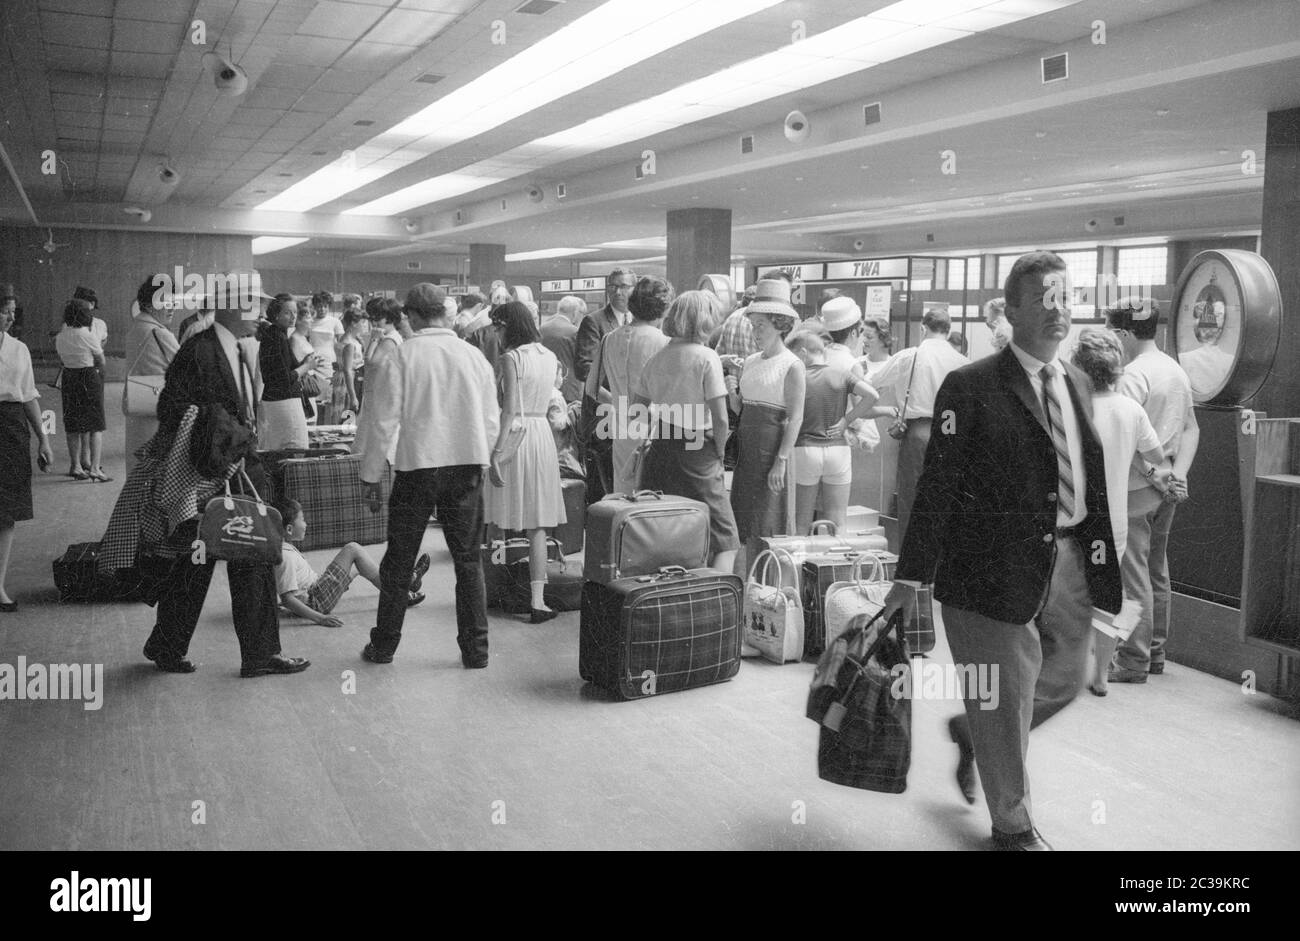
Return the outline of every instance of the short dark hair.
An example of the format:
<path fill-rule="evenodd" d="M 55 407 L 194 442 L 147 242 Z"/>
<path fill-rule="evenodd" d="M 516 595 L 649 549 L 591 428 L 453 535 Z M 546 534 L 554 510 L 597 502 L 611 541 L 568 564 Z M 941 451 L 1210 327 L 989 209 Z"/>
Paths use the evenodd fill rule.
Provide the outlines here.
<path fill-rule="evenodd" d="M 294 498 L 282 495 L 274 500 L 273 507 L 281 516 L 282 525 L 286 534 L 289 526 L 297 515 L 303 512 L 301 504 Z"/>
<path fill-rule="evenodd" d="M 526 344 L 540 341 L 540 335 L 534 315 L 527 305 L 518 301 L 512 301 L 497 308 L 494 312 L 494 320 L 498 313 L 503 330 L 502 345 L 503 349 L 510 350 Z"/>
<path fill-rule="evenodd" d="M 311 304 L 313 308 L 328 308 L 333 302 L 333 294 L 327 290 L 322 290 L 314 293 L 311 297 Z"/>
<path fill-rule="evenodd" d="M 366 319 L 363 311 L 355 307 L 350 307 L 344 311 L 342 318 L 342 323 L 345 329 L 352 327 L 353 325 Z"/>
<path fill-rule="evenodd" d="M 1123 350 L 1117 338 L 1107 330 L 1097 327 L 1086 327 L 1079 335 L 1071 361 L 1087 375 L 1095 391 L 1105 391 L 1118 381 L 1123 372 Z"/>
<path fill-rule="evenodd" d="M 958 331 L 953 331 L 949 333 L 947 338 L 950 345 L 963 355 L 966 355 L 968 348 L 968 343 L 965 335 Z"/>
<path fill-rule="evenodd" d="M 168 276 L 161 273 L 148 276 L 138 289 L 136 299 L 140 312 L 144 313 L 154 308 L 154 297 L 161 290 L 161 286 L 167 283 Z"/>
<path fill-rule="evenodd" d="M 1159 306 L 1154 299 L 1131 296 L 1122 297 L 1113 307 L 1104 311 L 1108 326 L 1115 329 L 1122 329 L 1131 332 L 1137 339 L 1150 340 L 1155 338 L 1160 318 Z"/>
<path fill-rule="evenodd" d="M 384 298 L 380 297 L 374 299 L 374 305 L 370 312 L 371 320 L 380 321 L 396 325 L 400 324 L 403 314 L 403 308 L 400 302 L 393 298 Z"/>
<path fill-rule="evenodd" d="M 72 299 L 65 305 L 63 320 L 66 325 L 76 328 L 84 327 L 89 328 L 93 321 L 90 306 L 85 302 L 78 299 Z"/>
<path fill-rule="evenodd" d="M 674 299 L 675 293 L 672 285 L 665 279 L 653 276 L 644 276 L 638 280 L 628 299 L 628 310 L 637 321 L 653 321 L 662 317 Z"/>
<path fill-rule="evenodd" d="M 298 315 L 297 305 L 293 295 L 286 293 L 278 293 L 268 305 L 266 312 L 266 319 L 273 321 L 281 312 L 287 308 L 293 309 L 295 314 L 295 320 Z"/>
<path fill-rule="evenodd" d="M 843 295 L 843 291 L 839 288 L 831 287 L 823 290 L 820 296 L 818 308 L 826 302 L 835 298 Z"/>
<path fill-rule="evenodd" d="M 486 305 L 488 300 L 481 292 L 470 292 L 461 296 L 458 300 L 458 310 L 462 311 L 472 307 Z"/>
<path fill-rule="evenodd" d="M 862 325 L 864 329 L 868 327 L 873 328 L 885 349 L 892 352 L 894 340 L 889 323 L 885 318 L 868 316 L 864 318 Z"/>
<path fill-rule="evenodd" d="M 841 329 L 827 332 L 828 336 L 833 343 L 842 345 L 856 333 L 860 331 L 861 324 L 859 323 Z"/>
<path fill-rule="evenodd" d="M 804 349 L 812 356 L 824 354 L 825 346 L 821 336 L 816 329 L 800 327 L 792 331 L 786 340 L 786 346 L 794 353 Z"/>
<path fill-rule="evenodd" d="M 934 333 L 942 332 L 947 335 L 951 326 L 951 320 L 947 310 L 930 309 L 923 312 L 922 324 L 927 331 Z"/>
<path fill-rule="evenodd" d="M 1063 259 L 1053 252 L 1040 250 L 1026 253 L 1020 256 L 1013 265 L 1004 283 L 1004 296 L 1006 307 L 1019 309 L 1021 305 L 1021 287 L 1023 282 L 1031 277 L 1057 271 L 1066 271 L 1067 267 Z"/>

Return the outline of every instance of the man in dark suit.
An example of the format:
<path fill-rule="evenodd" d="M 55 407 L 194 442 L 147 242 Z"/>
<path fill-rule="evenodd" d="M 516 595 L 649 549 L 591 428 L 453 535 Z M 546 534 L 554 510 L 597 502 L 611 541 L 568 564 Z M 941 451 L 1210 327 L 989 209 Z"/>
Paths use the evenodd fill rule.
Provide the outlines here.
<path fill-rule="evenodd" d="M 197 333 L 182 345 L 168 368 L 158 407 L 161 434 L 175 434 L 189 406 L 219 405 L 242 427 L 253 431 L 256 401 L 253 371 L 246 352 L 236 340 L 246 332 L 241 310 L 255 310 L 257 301 L 248 288 L 230 289 L 214 302 L 219 305 L 212 326 Z M 188 548 L 197 533 L 197 519 L 181 524 L 167 541 L 182 552 L 162 578 L 156 622 L 143 654 L 165 672 L 192 673 L 196 668 L 186 655 L 211 581 L 215 560 L 193 565 Z M 306 659 L 282 657 L 280 648 L 275 569 L 271 563 L 227 562 L 234 625 L 241 651 L 241 677 L 301 672 L 311 664 Z M 255 432 L 248 443 L 245 457 L 249 476 L 261 495 L 268 494 L 254 450 Z"/>
<path fill-rule="evenodd" d="M 606 279 L 607 304 L 602 309 L 587 314 L 580 323 L 576 335 L 573 364 L 573 372 L 580 385 L 585 383 L 602 341 L 608 333 L 630 321 L 628 301 L 637 279 L 632 271 L 616 267 Z M 589 505 L 607 494 L 613 482 L 612 441 L 598 439 L 594 433 L 595 423 L 593 410 L 589 405 L 584 411 L 584 455 L 587 472 L 587 501 Z"/>
<path fill-rule="evenodd" d="M 1026 760 L 1030 730 L 1070 704 L 1083 682 L 1093 606 L 1118 613 L 1122 596 L 1119 569 L 1113 550 L 1101 445 L 1092 425 L 1089 383 L 1083 373 L 1057 356 L 1070 327 L 1064 262 L 1051 252 L 1031 252 L 1018 259 L 1006 281 L 1006 315 L 1013 328 L 1013 342 L 1003 351 L 949 373 L 940 388 L 934 408 L 934 427 L 885 614 L 912 606 L 915 586 L 932 581 L 955 664 L 988 671 L 999 692 L 995 704 L 978 702 L 972 689 L 965 690 L 965 714 L 949 721 L 950 734 L 959 747 L 958 783 L 968 802 L 975 802 L 973 762 L 977 762 L 998 849 L 1050 850 L 1032 823 Z"/>

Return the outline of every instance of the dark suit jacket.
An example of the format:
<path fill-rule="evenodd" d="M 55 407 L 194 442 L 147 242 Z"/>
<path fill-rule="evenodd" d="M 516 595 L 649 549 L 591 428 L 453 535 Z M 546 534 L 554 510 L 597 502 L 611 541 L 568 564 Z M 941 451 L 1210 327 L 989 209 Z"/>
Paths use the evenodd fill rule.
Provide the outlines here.
<path fill-rule="evenodd" d="M 561 390 L 566 402 L 580 401 L 583 383 L 577 377 L 574 366 L 577 327 L 565 318 L 556 316 L 543 321 L 540 330 L 542 344 L 555 355 L 563 368 L 565 377 Z"/>
<path fill-rule="evenodd" d="M 933 583 L 936 601 L 1018 625 L 1030 622 L 1040 609 L 1049 586 L 1055 548 L 1057 460 L 1040 399 L 1010 347 L 955 371 L 946 376 L 936 399 L 933 430 L 895 577 Z M 1085 374 L 1066 363 L 1066 381 L 1081 433 L 1086 479 L 1086 516 L 1077 531 L 1093 605 L 1113 613 L 1119 610 L 1122 592 L 1109 515 L 1102 448 L 1091 422 L 1090 388 Z"/>
<path fill-rule="evenodd" d="M 575 341 L 574 364 L 573 371 L 580 383 L 585 383 L 597 350 L 604 336 L 621 325 L 620 315 L 608 304 L 601 310 L 587 314 L 579 325 Z"/>

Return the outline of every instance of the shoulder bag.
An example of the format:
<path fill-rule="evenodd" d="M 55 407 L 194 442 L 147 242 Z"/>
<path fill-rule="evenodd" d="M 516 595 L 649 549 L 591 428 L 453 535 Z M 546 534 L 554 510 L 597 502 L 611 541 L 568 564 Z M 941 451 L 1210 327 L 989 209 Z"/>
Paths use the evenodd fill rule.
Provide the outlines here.
<path fill-rule="evenodd" d="M 122 412 L 129 417 L 156 417 L 158 400 L 165 382 L 165 366 L 163 374 L 134 375 L 133 371 L 145 352 L 146 342 L 127 371 L 123 388 L 122 401 Z M 152 337 L 166 361 L 166 355 L 157 333 L 157 327 L 150 331 Z"/>
<path fill-rule="evenodd" d="M 913 362 L 909 375 L 909 380 L 905 392 L 904 399 L 897 416 L 887 429 L 888 434 L 897 441 L 905 437 L 908 426 L 906 418 L 906 411 L 917 362 L 920 352 L 919 345 L 913 358 Z"/>

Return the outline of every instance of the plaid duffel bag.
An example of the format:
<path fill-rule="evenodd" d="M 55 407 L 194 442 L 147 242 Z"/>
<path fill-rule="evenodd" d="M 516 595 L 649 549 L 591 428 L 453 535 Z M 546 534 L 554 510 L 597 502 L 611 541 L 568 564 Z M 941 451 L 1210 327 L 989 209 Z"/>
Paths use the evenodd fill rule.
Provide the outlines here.
<path fill-rule="evenodd" d="M 341 454 L 334 456 L 316 456 L 281 460 L 274 474 L 276 498 L 285 495 L 298 501 L 302 506 L 307 529 L 305 536 L 296 546 L 301 551 L 340 547 L 349 542 L 370 545 L 386 542 L 387 538 L 388 501 L 392 485 L 392 469 L 387 467 L 381 485 L 381 505 L 377 514 L 370 511 L 363 497 L 359 475 L 361 455 Z"/>
<path fill-rule="evenodd" d="M 739 671 L 743 630 L 741 625 L 743 583 L 738 576 L 706 568 L 667 567 L 657 573 L 616 579 L 606 584 L 589 581 L 583 586 L 580 626 L 579 672 L 582 677 L 624 699 L 638 699 L 729 680 Z"/>

